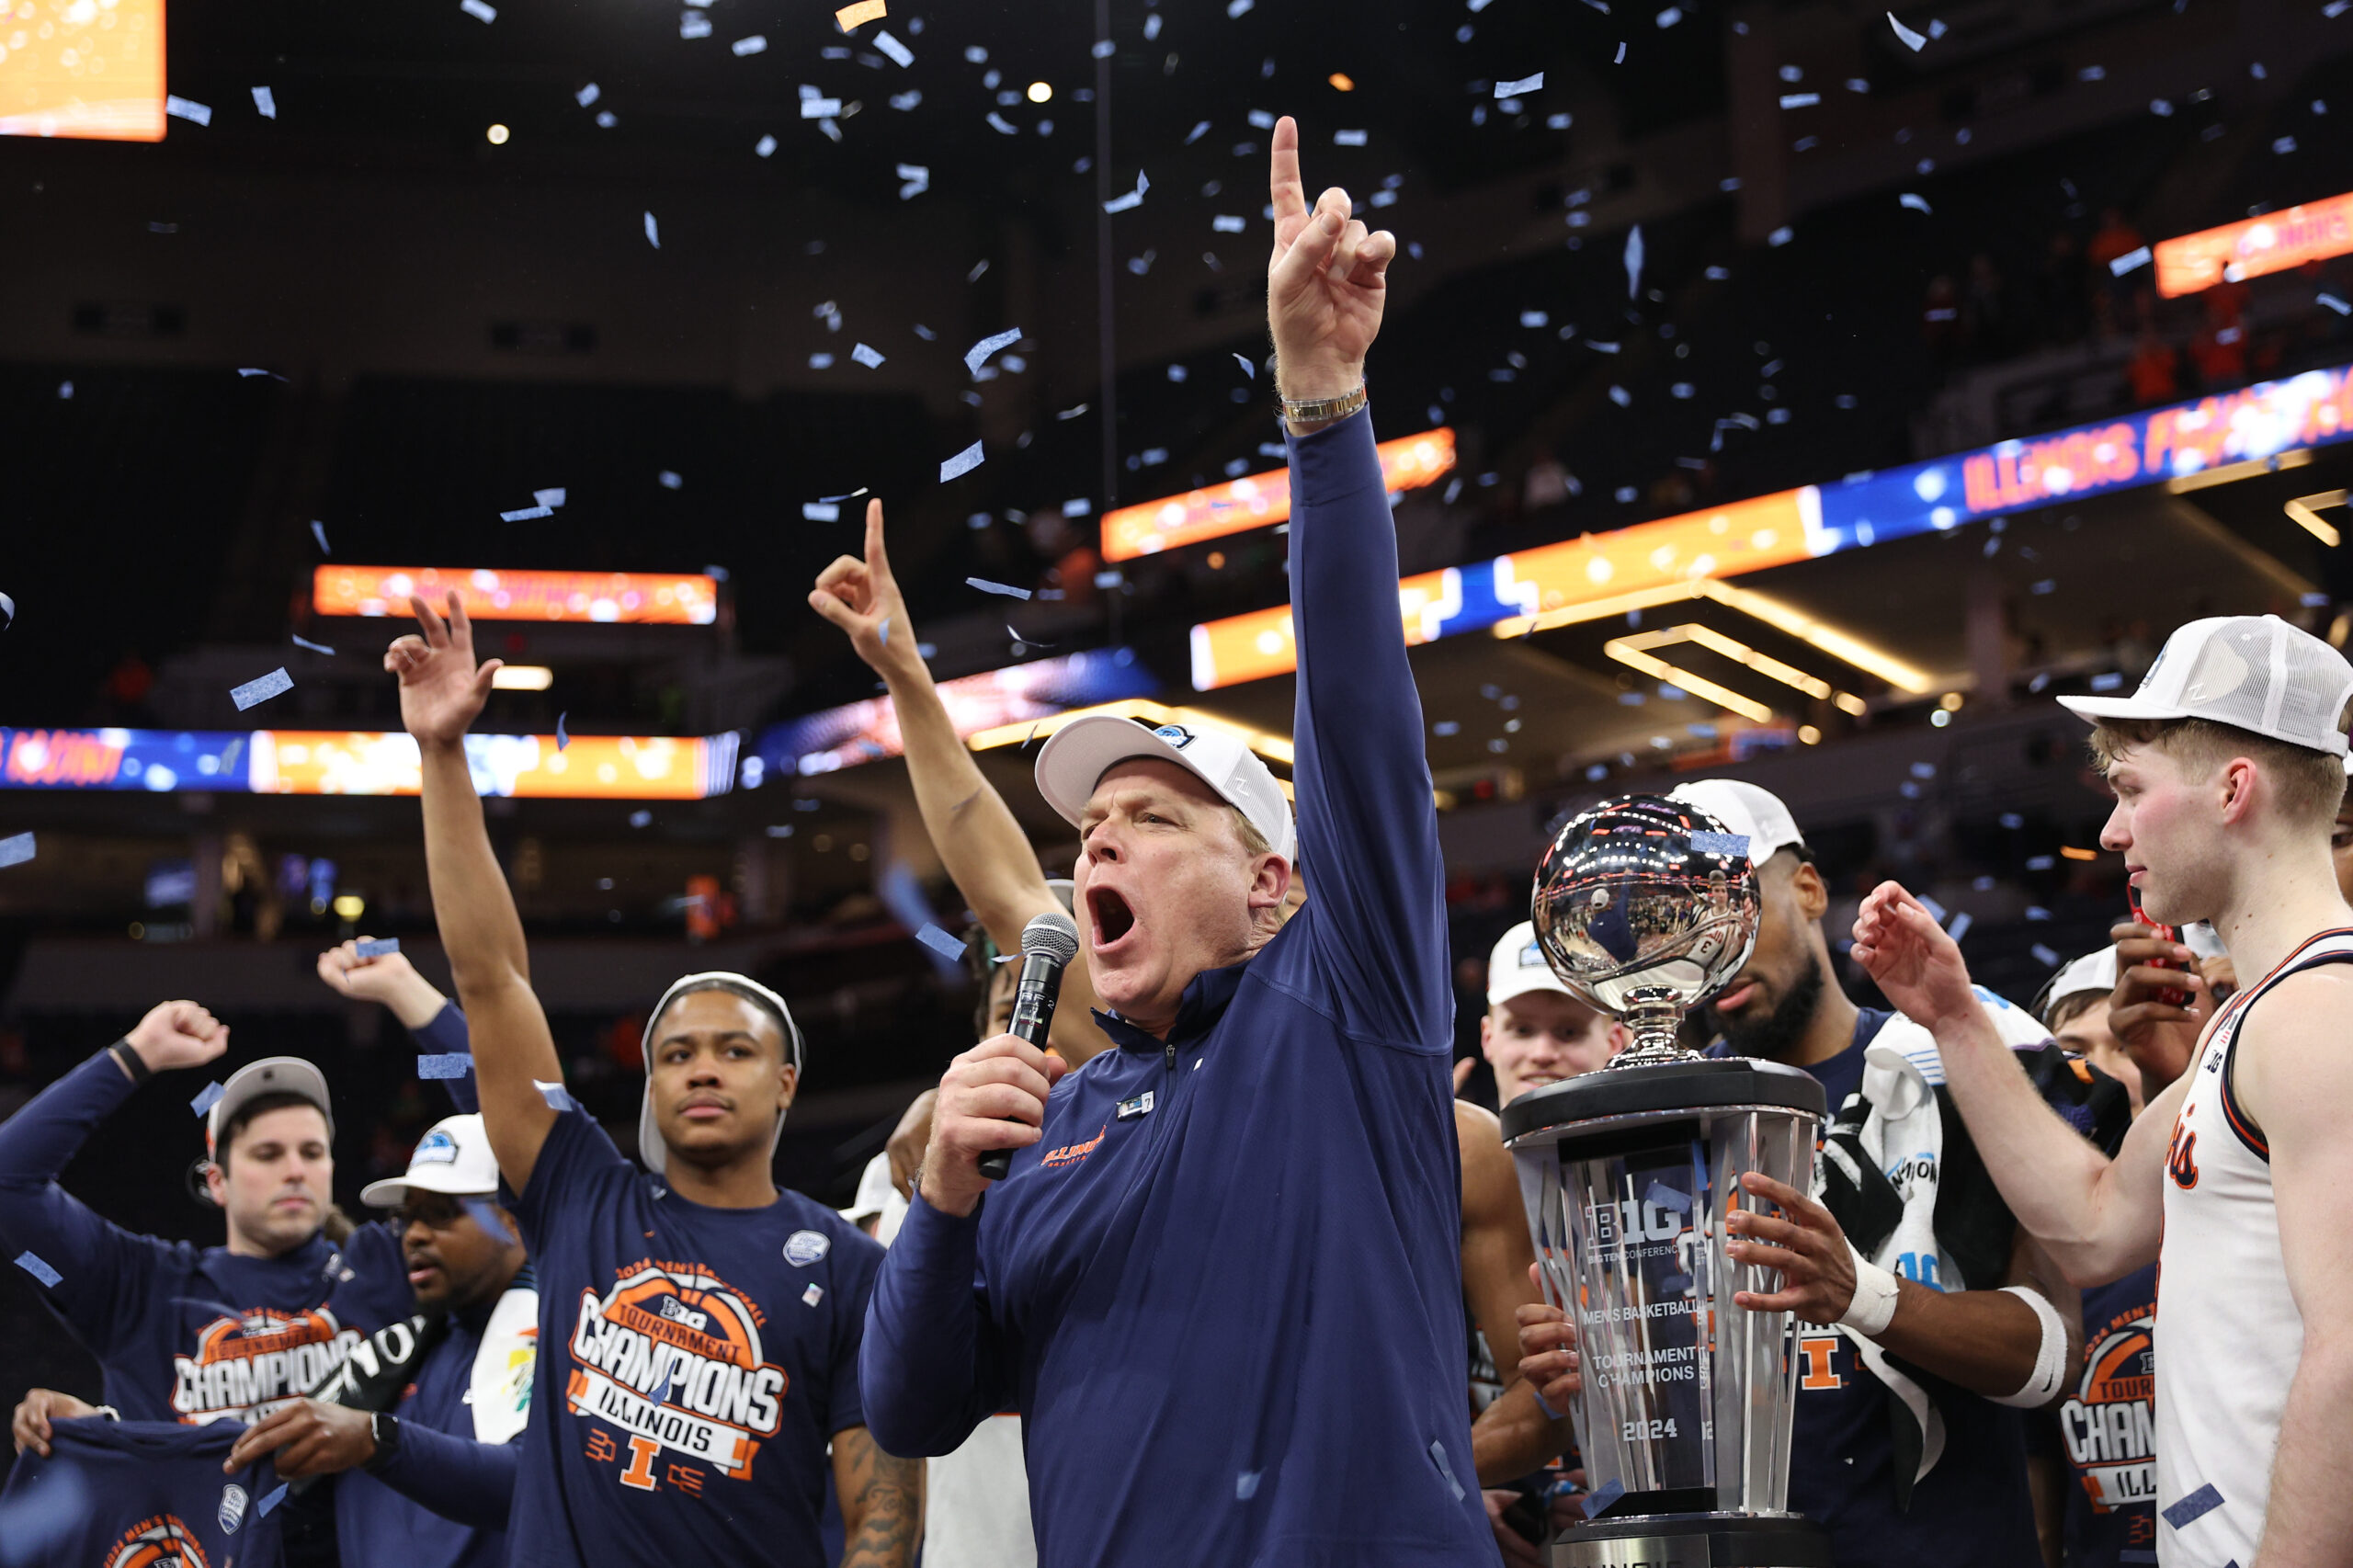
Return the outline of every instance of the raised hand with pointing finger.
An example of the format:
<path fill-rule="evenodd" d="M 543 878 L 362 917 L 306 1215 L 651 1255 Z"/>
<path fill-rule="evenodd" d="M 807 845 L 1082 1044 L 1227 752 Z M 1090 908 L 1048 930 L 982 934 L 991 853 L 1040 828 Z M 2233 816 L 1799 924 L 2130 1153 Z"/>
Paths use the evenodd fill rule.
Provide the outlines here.
<path fill-rule="evenodd" d="M 1275 240 L 1268 270 L 1268 324 L 1277 353 L 1276 376 L 1281 397 L 1296 402 L 1344 398 L 1363 384 L 1365 355 L 1381 327 L 1386 297 L 1385 270 L 1398 251 L 1395 239 L 1388 231 L 1372 232 L 1353 217 L 1349 196 L 1338 187 L 1327 188 L 1309 209 L 1300 171 L 1298 124 L 1288 115 L 1276 122 L 1271 147 L 1270 193 L 1275 217 Z"/>
<path fill-rule="evenodd" d="M 808 597 L 812 608 L 848 635 L 854 649 L 865 663 L 887 678 L 916 673 L 922 669 L 915 637 L 908 621 L 904 598 L 892 571 L 884 541 L 882 507 L 880 499 L 871 499 L 867 509 L 862 559 L 846 554 L 838 556 L 820 574 Z"/>

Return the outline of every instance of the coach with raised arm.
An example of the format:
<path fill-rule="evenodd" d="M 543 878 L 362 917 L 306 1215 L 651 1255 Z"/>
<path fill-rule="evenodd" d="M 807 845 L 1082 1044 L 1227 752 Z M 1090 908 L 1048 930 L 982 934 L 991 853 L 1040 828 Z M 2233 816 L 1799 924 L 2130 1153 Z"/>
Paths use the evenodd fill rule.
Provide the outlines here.
<path fill-rule="evenodd" d="M 1293 121 L 1274 130 L 1269 308 L 1293 472 L 1292 584 L 1300 653 L 1295 744 L 1298 825 L 1266 766 L 1229 734 L 1097 717 L 1066 725 L 1040 753 L 1040 793 L 1081 830 L 1077 911 L 1110 1049 L 1073 1073 L 1010 1034 L 960 1056 L 945 1076 L 915 1200 L 876 1282 L 860 1362 L 866 1413 L 877 1440 L 895 1453 L 946 1453 L 996 1409 L 1022 1411 L 1040 1564 L 1053 1568 L 1154 1562 L 1459 1564 L 1497 1558 L 1472 1470 L 1463 1388 L 1457 1154 L 1449 1078 L 1452 1012 L 1439 850 L 1418 706 L 1399 624 L 1396 548 L 1363 392 L 1363 358 L 1379 326 L 1394 239 L 1351 221 L 1345 192 L 1304 202 Z M 1315 896 L 1286 926 L 1278 914 L 1298 854 L 1315 873 Z M 976 1162 L 998 1147 L 1018 1151 L 995 1191 Z"/>

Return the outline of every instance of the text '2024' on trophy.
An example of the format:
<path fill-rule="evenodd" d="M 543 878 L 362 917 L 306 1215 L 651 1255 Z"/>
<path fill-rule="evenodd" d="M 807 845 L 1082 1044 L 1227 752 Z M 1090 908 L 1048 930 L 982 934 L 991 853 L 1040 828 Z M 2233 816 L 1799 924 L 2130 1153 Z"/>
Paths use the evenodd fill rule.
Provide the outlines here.
<path fill-rule="evenodd" d="M 1764 1060 L 1696 1055 L 1675 1043 L 1684 1014 L 1727 983 L 1746 962 L 1756 935 L 1759 895 L 1747 842 L 1702 812 L 1666 798 L 1635 795 L 1607 801 L 1564 825 L 1539 865 L 1532 912 L 1538 939 L 1555 973 L 1583 998 L 1626 1022 L 1634 1042 L 1607 1068 L 1521 1095 L 1503 1110 L 1503 1133 L 1516 1159 L 1548 1293 L 1574 1324 L 1584 1379 L 1574 1415 L 1587 1481 L 1586 1520 L 1563 1531 L 1552 1551 L 1554 1568 L 1830 1568 L 1827 1537 L 1786 1507 L 1796 1369 L 1788 1312 L 1756 1312 L 1734 1304 L 1734 1291 L 1778 1289 L 1778 1274 L 1730 1262 L 1723 1220 L 1734 1207 L 1761 1205 L 1738 1182 L 1750 1170 L 1808 1191 L 1825 1093 L 1809 1074 Z"/>

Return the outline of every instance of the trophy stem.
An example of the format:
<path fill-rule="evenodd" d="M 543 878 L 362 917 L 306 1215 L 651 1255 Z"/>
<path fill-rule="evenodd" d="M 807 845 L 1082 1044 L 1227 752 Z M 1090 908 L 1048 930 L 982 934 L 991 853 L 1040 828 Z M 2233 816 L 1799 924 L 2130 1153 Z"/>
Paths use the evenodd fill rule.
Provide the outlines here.
<path fill-rule="evenodd" d="M 1688 1006 L 1684 999 L 1666 987 L 1643 986 L 1631 992 L 1620 1016 L 1632 1037 L 1632 1043 L 1610 1063 L 1613 1068 L 1637 1066 L 1696 1059 L 1696 1054 L 1677 1045 L 1677 1034 Z"/>

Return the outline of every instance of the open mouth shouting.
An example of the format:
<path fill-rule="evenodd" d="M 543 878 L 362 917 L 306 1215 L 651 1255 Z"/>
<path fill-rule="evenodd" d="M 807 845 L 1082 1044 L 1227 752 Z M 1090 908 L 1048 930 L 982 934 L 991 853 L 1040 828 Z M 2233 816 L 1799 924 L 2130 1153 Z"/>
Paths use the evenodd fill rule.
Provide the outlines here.
<path fill-rule="evenodd" d="M 1108 958 L 1117 956 L 1136 932 L 1137 921 L 1132 908 L 1122 895 L 1114 889 L 1097 887 L 1089 889 L 1087 899 L 1091 930 L 1091 947 L 1094 953 Z"/>

